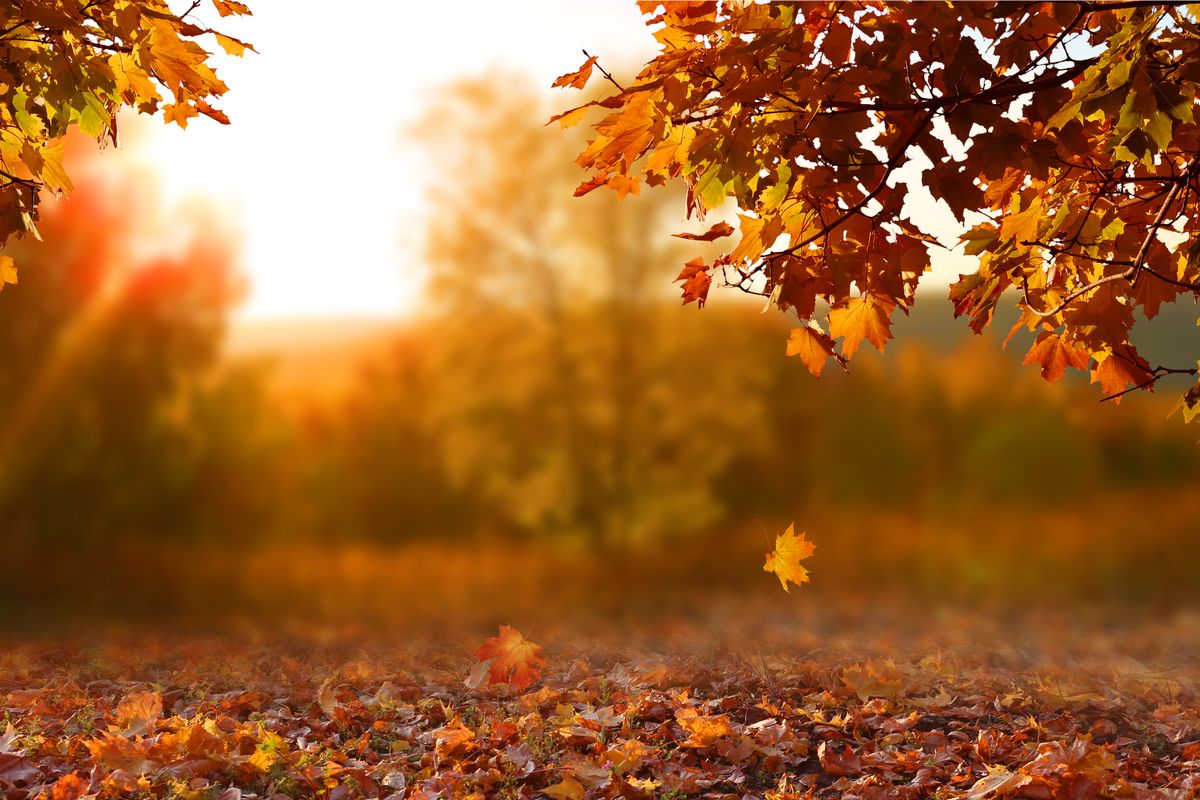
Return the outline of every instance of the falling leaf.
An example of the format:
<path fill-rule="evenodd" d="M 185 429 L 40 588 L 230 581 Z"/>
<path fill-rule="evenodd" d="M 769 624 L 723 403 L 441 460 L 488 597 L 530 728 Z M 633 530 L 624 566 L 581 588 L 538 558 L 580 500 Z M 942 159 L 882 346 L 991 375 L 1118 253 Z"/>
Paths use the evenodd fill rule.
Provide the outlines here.
<path fill-rule="evenodd" d="M 788 582 L 800 585 L 809 581 L 809 573 L 799 562 L 812 555 L 815 548 L 813 544 L 806 539 L 806 533 L 794 534 L 794 523 L 789 525 L 785 532 L 777 536 L 774 551 L 768 554 L 763 569 L 776 575 L 785 591 L 789 591 Z"/>
<path fill-rule="evenodd" d="M 336 718 L 338 710 L 342 707 L 336 695 L 333 678 L 327 678 L 321 685 L 317 694 L 317 701 L 319 706 L 326 715 L 331 718 Z"/>
<path fill-rule="evenodd" d="M 684 265 L 676 280 L 683 283 L 682 289 L 683 305 L 695 301 L 701 309 L 706 303 L 708 293 L 712 280 L 708 272 L 708 267 L 702 259 L 696 258 Z"/>

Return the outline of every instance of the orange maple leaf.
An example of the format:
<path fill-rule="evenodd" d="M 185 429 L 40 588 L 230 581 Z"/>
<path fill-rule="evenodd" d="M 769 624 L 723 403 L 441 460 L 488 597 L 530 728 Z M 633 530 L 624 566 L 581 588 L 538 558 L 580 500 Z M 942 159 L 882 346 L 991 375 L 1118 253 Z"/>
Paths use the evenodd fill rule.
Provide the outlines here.
<path fill-rule="evenodd" d="M 851 298 L 830 310 L 828 316 L 831 338 L 843 337 L 843 354 L 847 359 L 852 358 L 864 338 L 882 352 L 890 335 L 890 304 L 869 294 L 862 297 Z"/>
<path fill-rule="evenodd" d="M 587 82 L 597 61 L 597 57 L 593 57 L 588 58 L 580 68 L 574 72 L 563 75 L 557 78 L 553 83 L 553 87 L 582 89 Z"/>
<path fill-rule="evenodd" d="M 717 239 L 732 235 L 734 232 L 734 228 L 726 222 L 718 222 L 703 233 L 684 233 L 672 234 L 676 238 L 697 241 L 713 241 Z"/>
<path fill-rule="evenodd" d="M 1087 350 L 1064 340 L 1058 334 L 1041 332 L 1023 360 L 1025 365 L 1040 364 L 1042 378 L 1049 382 L 1053 382 L 1063 377 L 1068 365 L 1077 369 L 1088 369 L 1090 355 Z"/>
<path fill-rule="evenodd" d="M 787 344 L 786 351 L 787 357 L 798 356 L 812 375 L 819 378 L 829 357 L 833 354 L 833 343 L 829 336 L 806 325 L 792 329 Z"/>
<path fill-rule="evenodd" d="M 788 581 L 799 585 L 810 581 L 807 569 L 801 565 L 800 561 L 812 555 L 815 546 L 805 538 L 807 533 L 803 532 L 796 536 L 793 522 L 784 533 L 777 536 L 774 551 L 768 554 L 763 569 L 777 575 L 784 590 L 789 592 Z"/>
<path fill-rule="evenodd" d="M 488 638 L 474 654 L 480 660 L 493 659 L 489 675 L 489 684 L 508 683 L 518 689 L 526 689 L 539 679 L 546 662 L 542 655 L 542 647 L 526 639 L 515 629 L 506 625 L 499 625 L 499 636 Z"/>
<path fill-rule="evenodd" d="M 1091 382 L 1099 381 L 1106 396 L 1111 396 L 1114 402 L 1119 404 L 1121 399 L 1120 394 L 1130 385 L 1140 385 L 1152 378 L 1154 373 L 1148 362 L 1141 358 L 1131 344 L 1120 348 L 1125 352 L 1115 351 L 1101 358 L 1092 369 Z M 1148 387 L 1153 390 L 1153 383 Z"/>

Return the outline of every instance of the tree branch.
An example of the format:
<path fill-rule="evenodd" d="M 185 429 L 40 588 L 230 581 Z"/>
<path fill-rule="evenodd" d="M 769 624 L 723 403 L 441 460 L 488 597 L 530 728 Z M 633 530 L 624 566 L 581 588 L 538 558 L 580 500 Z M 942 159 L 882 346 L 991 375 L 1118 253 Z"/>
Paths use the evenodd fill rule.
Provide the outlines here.
<path fill-rule="evenodd" d="M 1080 287 L 1070 293 L 1055 307 L 1046 311 L 1041 311 L 1033 307 L 1028 292 L 1028 280 L 1023 281 L 1023 301 L 1027 310 L 1037 316 L 1043 318 L 1053 317 L 1060 313 L 1075 299 L 1105 284 L 1119 280 L 1129 280 L 1131 288 L 1135 287 L 1141 272 L 1150 247 L 1158 232 L 1163 225 L 1169 210 L 1185 181 L 1174 181 L 1154 220 L 1148 229 L 1136 255 L 1128 268 L 1121 273 L 1104 277 Z M 1189 164 L 1184 174 L 1190 176 L 1199 162 L 1195 158 Z"/>
<path fill-rule="evenodd" d="M 1124 390 L 1107 395 L 1101 398 L 1099 402 L 1105 402 L 1116 399 L 1130 393 L 1153 386 L 1161 379 L 1171 374 L 1180 374 L 1197 375 L 1198 368 L 1170 368 L 1159 366 L 1150 372 L 1150 377 L 1141 383 L 1128 387 Z"/>
<path fill-rule="evenodd" d="M 625 88 L 620 83 L 616 81 L 614 77 L 600 65 L 598 59 L 595 63 L 596 68 L 601 72 L 601 74 L 621 92 L 626 92 Z M 586 49 L 582 50 L 582 51 L 586 58 L 590 59 L 593 58 Z"/>

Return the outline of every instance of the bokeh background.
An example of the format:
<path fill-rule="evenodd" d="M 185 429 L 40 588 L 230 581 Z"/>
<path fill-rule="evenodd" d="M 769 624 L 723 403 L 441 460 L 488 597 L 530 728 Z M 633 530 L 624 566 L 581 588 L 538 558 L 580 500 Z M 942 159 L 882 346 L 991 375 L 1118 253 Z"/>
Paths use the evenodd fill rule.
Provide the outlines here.
<path fill-rule="evenodd" d="M 673 276 L 705 247 L 668 236 L 687 228 L 681 196 L 659 189 L 619 202 L 608 192 L 572 199 L 585 132 L 543 124 L 572 101 L 544 87 L 591 52 L 626 73 L 654 46 L 631 2 L 468 5 L 414 22 L 411 4 L 348 3 L 367 24 L 313 54 L 305 3 L 273 4 L 239 29 L 263 54 L 227 67 L 232 128 L 197 123 L 182 135 L 127 120 L 119 152 L 72 142 L 76 192 L 50 206 L 40 226 L 45 241 L 20 244 L 21 283 L 0 294 L 0 620 L 14 635 L 115 626 L 356 625 L 391 630 L 445 630 L 447 626 L 647 630 L 674 624 L 807 629 L 867 617 L 936 629 L 950 612 L 1016 620 L 1188 619 L 1200 586 L 1200 444 L 1170 409 L 1169 391 L 1102 404 L 1082 377 L 1047 385 L 1000 342 L 1015 318 L 998 315 L 992 335 L 975 336 L 953 316 L 943 288 L 961 260 L 944 260 L 886 352 L 857 358 L 851 375 L 831 370 L 818 382 L 784 352 L 789 320 L 732 291 L 714 292 L 705 310 L 680 306 Z M 761 565 L 777 534 L 792 520 L 816 543 L 811 584 L 785 595 Z M 1137 343 L 1153 362 L 1184 363 L 1200 353 L 1194 306 L 1166 309 Z M 398 54 L 373 39 L 403 29 L 413 46 Z M 944 224 L 945 210 L 925 208 L 931 228 Z M 460 49 L 447 48 L 456 24 L 466 30 Z M 395 75 L 393 94 L 372 77 Z"/>

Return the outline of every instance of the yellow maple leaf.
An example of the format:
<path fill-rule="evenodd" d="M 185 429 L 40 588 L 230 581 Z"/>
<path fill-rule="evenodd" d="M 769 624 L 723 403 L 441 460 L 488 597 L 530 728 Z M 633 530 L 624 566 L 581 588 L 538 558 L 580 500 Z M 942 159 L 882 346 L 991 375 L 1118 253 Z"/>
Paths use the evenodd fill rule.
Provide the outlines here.
<path fill-rule="evenodd" d="M 541 670 L 545 665 L 541 646 L 526 639 L 515 629 L 506 625 L 500 625 L 498 636 L 487 639 L 481 647 L 474 653 L 479 660 L 493 659 L 490 669 L 490 684 L 507 683 L 520 690 L 527 688 L 540 677 Z"/>
<path fill-rule="evenodd" d="M 569 776 L 564 775 L 561 782 L 545 788 L 540 791 L 556 800 L 583 800 L 585 790 L 582 784 Z"/>
<path fill-rule="evenodd" d="M 788 581 L 799 585 L 809 581 L 809 574 L 806 568 L 801 565 L 800 561 L 812 555 L 815 546 L 805 538 L 806 531 L 796 535 L 793 522 L 784 533 L 777 536 L 774 551 L 768 554 L 763 569 L 777 575 L 784 590 L 789 592 Z"/>
<path fill-rule="evenodd" d="M 14 259 L 9 256 L 0 256 L 0 290 L 6 284 L 14 284 L 18 283 L 18 277 Z"/>
<path fill-rule="evenodd" d="M 792 329 L 787 344 L 786 351 L 787 357 L 798 356 L 813 376 L 820 377 L 828 358 L 833 352 L 833 342 L 826 334 L 807 326 Z"/>
<path fill-rule="evenodd" d="M 829 311 L 828 318 L 831 338 L 843 338 L 842 349 L 846 359 L 852 358 L 864 338 L 882 352 L 890 335 L 890 324 L 889 315 L 892 307 L 886 302 L 871 295 L 865 295 L 857 298 L 850 298 Z"/>

